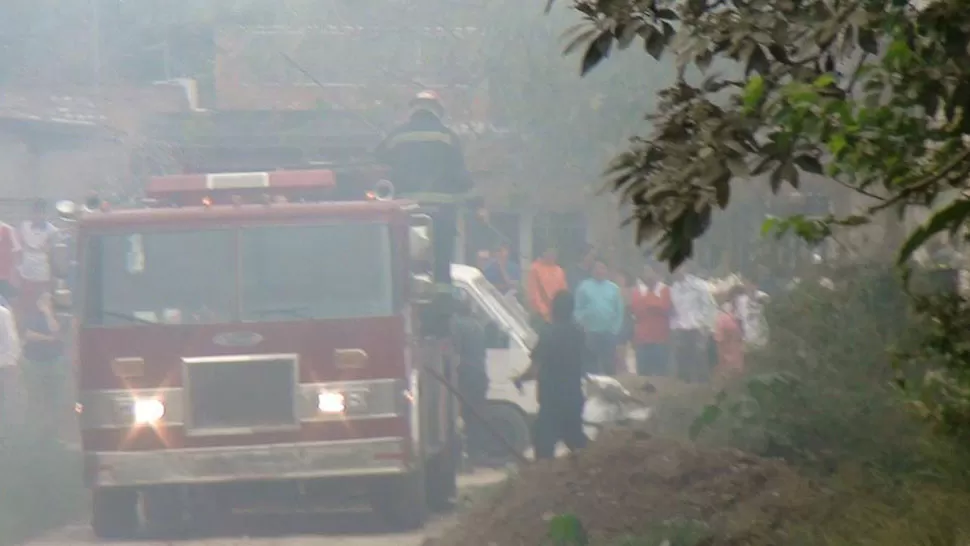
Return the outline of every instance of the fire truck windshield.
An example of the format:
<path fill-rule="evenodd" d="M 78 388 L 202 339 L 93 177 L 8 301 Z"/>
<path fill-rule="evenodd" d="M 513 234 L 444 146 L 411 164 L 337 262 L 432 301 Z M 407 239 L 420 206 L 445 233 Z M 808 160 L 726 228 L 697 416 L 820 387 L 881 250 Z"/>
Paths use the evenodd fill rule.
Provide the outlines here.
<path fill-rule="evenodd" d="M 92 236 L 87 243 L 83 322 L 89 326 L 112 326 L 151 323 L 192 323 L 261 322 L 386 316 L 393 313 L 391 252 L 388 226 L 379 224 L 351 223 L 347 224 L 243 227 L 230 229 L 163 231 Z"/>

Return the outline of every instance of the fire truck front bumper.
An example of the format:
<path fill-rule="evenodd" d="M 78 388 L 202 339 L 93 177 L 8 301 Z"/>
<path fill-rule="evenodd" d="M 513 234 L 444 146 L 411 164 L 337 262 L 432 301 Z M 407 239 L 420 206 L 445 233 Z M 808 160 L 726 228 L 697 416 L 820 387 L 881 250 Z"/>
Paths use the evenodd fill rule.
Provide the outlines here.
<path fill-rule="evenodd" d="M 291 480 L 403 474 L 410 470 L 406 439 L 398 438 L 229 447 L 178 449 L 137 452 L 86 452 L 85 457 L 85 473 L 89 485 L 95 487 L 126 487 L 171 484 L 197 484 L 273 480 Z"/>

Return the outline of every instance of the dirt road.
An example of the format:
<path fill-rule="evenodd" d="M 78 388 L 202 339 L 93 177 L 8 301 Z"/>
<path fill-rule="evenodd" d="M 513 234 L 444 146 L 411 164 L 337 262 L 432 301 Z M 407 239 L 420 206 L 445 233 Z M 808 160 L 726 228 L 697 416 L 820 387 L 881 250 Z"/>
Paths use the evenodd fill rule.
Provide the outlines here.
<path fill-rule="evenodd" d="M 237 545 L 254 546 L 307 546 L 319 544 L 330 546 L 419 546 L 427 537 L 442 533 L 455 519 L 454 515 L 435 516 L 423 531 L 411 533 L 397 533 L 389 532 L 381 526 L 370 512 L 361 511 L 337 514 L 297 516 L 258 516 L 230 521 L 225 527 L 213 529 L 209 536 L 200 536 L 173 543 L 181 546 L 233 546 Z M 148 540 L 127 543 L 119 542 L 104 543 L 95 538 L 87 525 L 79 524 L 60 529 L 24 546 L 68 546 L 77 544 L 123 546 L 160 546 L 174 544 L 168 541 L 156 542 Z M 501 482 L 507 474 L 497 471 L 480 471 L 473 474 L 461 477 L 459 483 L 462 494 L 474 494 L 475 489 Z"/>

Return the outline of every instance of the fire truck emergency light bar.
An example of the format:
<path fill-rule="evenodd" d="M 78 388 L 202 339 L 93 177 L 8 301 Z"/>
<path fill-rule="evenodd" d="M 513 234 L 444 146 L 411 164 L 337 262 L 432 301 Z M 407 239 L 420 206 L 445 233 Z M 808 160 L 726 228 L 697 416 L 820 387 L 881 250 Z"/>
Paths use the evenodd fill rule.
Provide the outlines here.
<path fill-rule="evenodd" d="M 336 186 L 336 179 L 332 170 L 305 170 L 299 171 L 228 173 L 177 175 L 157 176 L 150 180 L 146 192 L 151 195 L 227 190 L 290 189 L 315 189 L 332 188 Z"/>

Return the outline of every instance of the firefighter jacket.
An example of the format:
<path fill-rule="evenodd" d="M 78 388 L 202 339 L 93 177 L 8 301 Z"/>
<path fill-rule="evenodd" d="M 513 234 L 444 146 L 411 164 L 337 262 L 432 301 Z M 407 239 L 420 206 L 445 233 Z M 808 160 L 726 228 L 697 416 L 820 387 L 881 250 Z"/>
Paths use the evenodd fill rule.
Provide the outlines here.
<path fill-rule="evenodd" d="M 409 121 L 393 130 L 376 149 L 377 159 L 389 167 L 396 192 L 403 196 L 421 194 L 438 194 L 442 197 L 464 195 L 472 189 L 471 179 L 466 167 L 460 141 L 457 135 L 442 123 L 438 117 L 428 111 L 416 111 Z"/>

